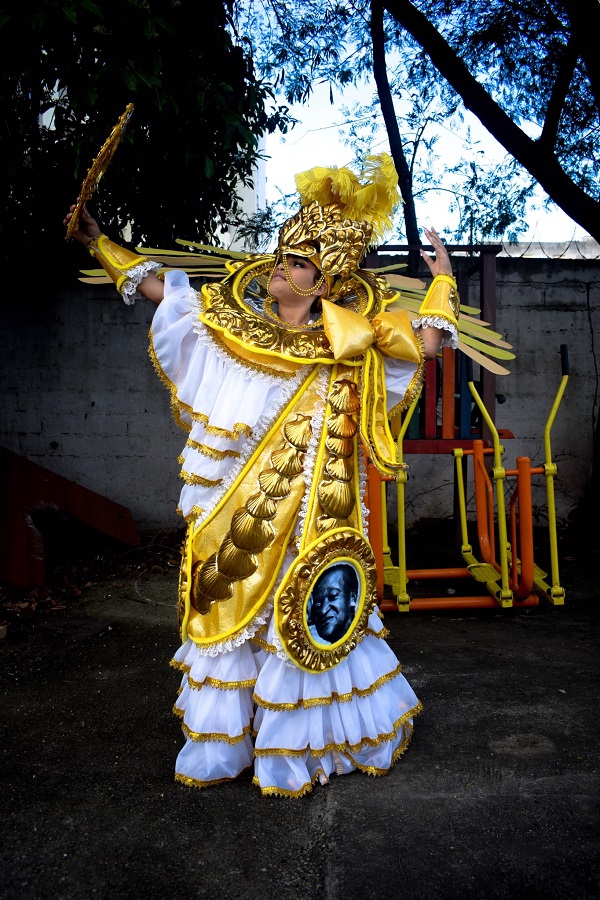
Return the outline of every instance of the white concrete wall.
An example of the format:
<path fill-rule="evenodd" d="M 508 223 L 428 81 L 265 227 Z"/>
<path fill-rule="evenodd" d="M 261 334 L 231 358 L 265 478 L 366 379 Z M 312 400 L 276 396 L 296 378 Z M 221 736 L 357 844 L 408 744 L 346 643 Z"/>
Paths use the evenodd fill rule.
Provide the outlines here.
<path fill-rule="evenodd" d="M 156 376 L 147 354 L 147 333 L 154 307 L 144 301 L 126 308 L 111 287 L 86 287 L 74 280 L 64 290 L 32 296 L 26 308 L 8 301 L 0 341 L 3 394 L 0 442 L 3 446 L 131 508 L 134 517 L 142 529 L 181 523 L 174 512 L 181 484 L 176 460 L 186 438 L 170 418 L 168 393 Z M 517 354 L 511 377 L 498 380 L 498 391 L 506 395 L 508 401 L 497 409 L 497 423 L 513 431 L 518 439 L 506 443 L 506 466 L 512 466 L 517 455 L 529 455 L 535 463 L 543 462 L 543 427 L 560 378 L 559 344 L 570 343 L 571 379 L 552 434 L 554 455 L 559 465 L 557 499 L 559 516 L 565 517 L 583 495 L 590 475 L 594 416 L 598 415 L 600 268 L 599 262 L 498 259 L 498 327 L 514 343 Z M 409 457 L 411 475 L 408 486 L 409 522 L 422 517 L 448 517 L 452 510 L 452 456 Z M 533 498 L 543 520 L 544 493 L 536 488 Z M 470 302 L 478 297 L 476 283 Z"/>

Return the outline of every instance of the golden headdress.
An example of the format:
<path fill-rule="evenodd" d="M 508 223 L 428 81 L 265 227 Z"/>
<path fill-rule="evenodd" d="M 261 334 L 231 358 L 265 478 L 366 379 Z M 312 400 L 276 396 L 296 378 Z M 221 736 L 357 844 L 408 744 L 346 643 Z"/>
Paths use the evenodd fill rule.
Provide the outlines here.
<path fill-rule="evenodd" d="M 295 179 L 301 202 L 301 210 L 286 221 L 280 231 L 278 254 L 293 254 L 308 257 L 330 280 L 335 276 L 345 278 L 357 268 L 369 246 L 374 246 L 391 227 L 393 213 L 400 199 L 397 186 L 398 178 L 392 159 L 388 154 L 368 155 L 360 177 L 347 167 L 337 168 L 316 167 L 297 175 Z"/>

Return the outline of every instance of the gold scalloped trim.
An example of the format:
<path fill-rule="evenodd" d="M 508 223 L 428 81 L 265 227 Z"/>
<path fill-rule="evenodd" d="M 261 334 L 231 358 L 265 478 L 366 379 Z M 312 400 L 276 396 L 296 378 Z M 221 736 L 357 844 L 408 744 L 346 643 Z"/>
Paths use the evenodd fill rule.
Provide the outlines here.
<path fill-rule="evenodd" d="M 188 523 L 193 523 L 198 517 L 204 513 L 204 509 L 196 505 L 194 505 L 189 513 L 184 516 L 183 511 L 180 507 L 177 507 L 176 512 L 179 515 Z"/>
<path fill-rule="evenodd" d="M 189 673 L 191 671 L 191 667 L 182 662 L 179 661 L 174 658 L 172 658 L 169 663 L 169 666 L 181 671 L 185 673 Z"/>
<path fill-rule="evenodd" d="M 256 775 L 253 778 L 252 783 L 260 789 L 263 796 L 278 796 L 292 799 L 296 799 L 306 795 L 312 791 L 314 785 L 319 779 L 321 775 L 327 777 L 322 767 L 319 767 L 310 781 L 304 784 L 300 789 L 293 791 L 283 788 L 272 786 L 262 787 Z"/>
<path fill-rule="evenodd" d="M 333 692 L 329 697 L 302 699 L 294 703 L 275 703 L 265 700 L 255 693 L 253 695 L 253 701 L 262 708 L 273 711 L 293 711 L 299 709 L 307 709 L 320 706 L 328 706 L 334 703 L 343 703 L 350 702 L 356 697 L 362 698 L 372 695 L 381 687 L 395 678 L 402 672 L 402 667 L 399 662 L 397 667 L 391 672 L 378 678 L 370 687 L 365 689 L 353 688 L 351 692 L 340 694 Z"/>
<path fill-rule="evenodd" d="M 221 461 L 227 458 L 240 458 L 240 452 L 232 449 L 220 450 L 199 442 L 189 437 L 186 442 L 186 446 L 213 460 L 217 461 Z"/>
<path fill-rule="evenodd" d="M 188 776 L 179 773 L 175 773 L 174 780 L 176 782 L 192 788 L 200 789 L 223 783 L 230 782 L 236 779 L 244 772 L 248 770 L 252 766 L 245 766 L 236 776 L 230 776 L 212 780 L 204 781 L 192 778 Z"/>
<path fill-rule="evenodd" d="M 359 752 L 368 747 L 376 747 L 393 740 L 397 735 L 399 729 L 405 725 L 407 721 L 423 709 L 420 702 L 414 707 L 394 722 L 392 732 L 380 734 L 377 738 L 364 737 L 358 744 L 329 744 L 321 748 L 313 748 L 309 746 L 301 749 L 281 748 L 255 748 L 255 757 L 283 756 L 300 757 L 308 753 L 315 757 L 319 757 L 326 753 L 333 752 Z"/>
<path fill-rule="evenodd" d="M 373 636 L 379 639 L 383 639 L 388 638 L 391 632 L 385 626 L 379 631 L 375 631 L 370 628 L 365 629 L 365 634 Z"/>
<path fill-rule="evenodd" d="M 236 441 L 243 435 L 250 438 L 253 429 L 245 423 L 235 423 L 232 430 L 222 428 L 209 424 L 209 418 L 207 414 L 196 411 L 180 399 L 177 394 L 177 388 L 165 373 L 158 359 L 154 346 L 152 330 L 150 330 L 148 352 L 153 365 L 159 378 L 170 392 L 172 414 L 177 424 L 186 431 L 191 431 L 191 425 L 182 420 L 180 410 L 184 410 L 193 420 L 205 426 L 206 433 Z"/>
<path fill-rule="evenodd" d="M 185 711 L 181 709 L 175 704 L 174 704 L 172 708 L 172 712 L 175 716 L 179 717 L 183 717 L 185 713 Z"/>
<path fill-rule="evenodd" d="M 202 681 L 197 681 L 193 679 L 188 675 L 187 681 L 190 688 L 194 690 L 200 690 L 205 686 L 211 687 L 216 689 L 225 691 L 232 690 L 239 690 L 247 688 L 254 688 L 257 678 L 247 680 L 227 682 L 208 676 Z"/>
<path fill-rule="evenodd" d="M 268 643 L 264 640 L 255 636 L 249 639 L 251 642 L 256 644 L 258 647 L 266 652 L 273 654 L 277 653 L 277 649 L 275 646 Z"/>
<path fill-rule="evenodd" d="M 413 734 L 413 727 L 410 725 L 405 725 L 404 728 L 407 732 L 402 742 L 394 752 L 389 768 L 381 768 L 373 766 L 364 766 L 356 761 L 349 752 L 343 753 L 360 772 L 375 777 L 381 777 L 387 774 L 407 749 L 411 741 Z"/>
<path fill-rule="evenodd" d="M 203 414 L 198 414 L 198 421 L 205 421 L 205 427 L 206 433 L 215 436 L 224 437 L 233 440 L 238 440 L 243 435 L 247 437 L 252 437 L 252 428 L 248 425 L 244 423 L 234 423 L 232 431 L 230 430 L 208 424 L 208 417 Z M 204 417 L 201 420 L 200 416 Z"/>
<path fill-rule="evenodd" d="M 284 379 L 289 379 L 297 376 L 297 371 L 285 371 L 281 366 L 280 360 L 276 359 L 264 365 L 248 360 L 244 356 L 236 354 L 225 341 L 220 333 L 208 327 L 207 331 L 218 346 L 221 352 L 225 353 L 229 358 L 238 364 L 251 371 L 271 376 L 275 375 Z M 305 360 L 298 359 L 293 361 L 299 363 L 314 363 L 313 359 Z"/>
<path fill-rule="evenodd" d="M 197 485 L 208 488 L 214 487 L 220 485 L 224 479 L 220 478 L 214 480 L 205 478 L 202 476 L 186 472 L 185 470 L 182 470 L 178 476 L 188 485 Z"/>
<path fill-rule="evenodd" d="M 182 721 L 182 729 L 187 738 L 196 742 L 208 742 L 213 741 L 225 743 L 233 745 L 243 742 L 246 737 L 251 734 L 251 725 L 245 727 L 240 735 L 232 737 L 225 733 L 202 733 L 193 731 Z"/>

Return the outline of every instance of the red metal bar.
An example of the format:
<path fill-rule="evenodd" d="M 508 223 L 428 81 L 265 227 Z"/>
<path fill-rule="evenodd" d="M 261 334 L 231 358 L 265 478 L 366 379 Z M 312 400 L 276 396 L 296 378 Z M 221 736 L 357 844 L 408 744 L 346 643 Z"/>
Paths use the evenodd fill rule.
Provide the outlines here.
<path fill-rule="evenodd" d="M 455 432 L 455 366 L 454 351 L 449 347 L 442 348 L 442 439 L 453 439 Z"/>
<path fill-rule="evenodd" d="M 435 439 L 437 436 L 437 361 L 433 359 L 426 362 L 425 385 L 425 439 Z"/>

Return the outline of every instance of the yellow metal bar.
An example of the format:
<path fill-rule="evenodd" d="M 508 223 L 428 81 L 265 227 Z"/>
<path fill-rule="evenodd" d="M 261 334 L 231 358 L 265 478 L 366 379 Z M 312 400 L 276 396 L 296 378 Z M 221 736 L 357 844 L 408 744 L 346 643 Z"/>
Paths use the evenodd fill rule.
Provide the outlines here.
<path fill-rule="evenodd" d="M 395 594 L 399 611 L 404 612 L 409 611 L 410 598 L 407 589 L 406 530 L 405 505 L 405 487 L 407 480 L 407 471 L 399 471 L 397 478 L 398 542 L 398 569 L 397 590 Z M 420 396 L 420 390 L 404 415 L 397 441 L 397 463 L 403 463 L 403 440 Z"/>
<path fill-rule="evenodd" d="M 497 513 L 497 519 L 501 580 L 501 588 L 495 591 L 496 598 L 503 608 L 512 606 L 513 593 L 510 587 L 506 512 L 504 492 L 504 482 L 506 475 L 502 462 L 503 448 L 500 444 L 498 432 L 474 385 L 472 379 L 468 384 L 469 389 L 487 426 L 491 433 L 494 446 L 494 466 L 492 470 L 492 476 L 495 484 Z"/>
<path fill-rule="evenodd" d="M 461 549 L 462 553 L 470 553 L 472 550 L 468 537 L 466 501 L 466 494 L 464 482 L 462 460 L 465 458 L 463 448 L 457 448 L 452 451 L 455 458 L 457 489 L 459 504 L 459 514 L 461 533 Z"/>
<path fill-rule="evenodd" d="M 554 605 L 564 605 L 564 590 L 560 585 L 556 523 L 556 512 L 554 486 L 554 478 L 557 473 L 557 465 L 552 461 L 551 442 L 551 430 L 569 378 L 568 374 L 564 374 L 562 378 L 547 421 L 544 431 L 545 462 L 544 469 L 545 474 L 548 511 L 548 522 L 551 569 L 551 586 L 547 596 Z"/>

